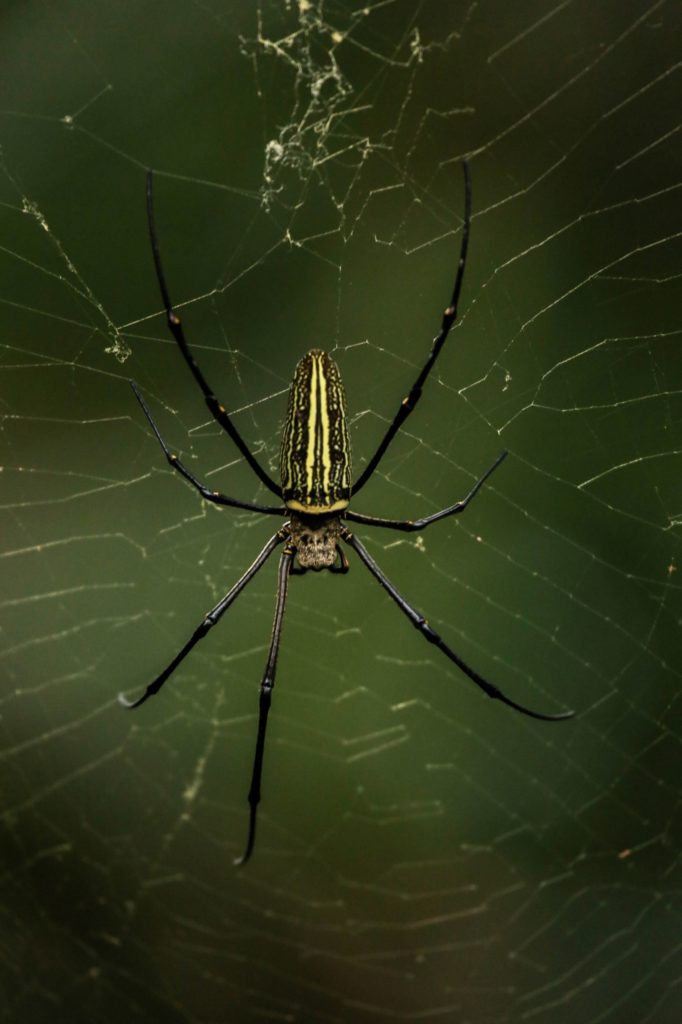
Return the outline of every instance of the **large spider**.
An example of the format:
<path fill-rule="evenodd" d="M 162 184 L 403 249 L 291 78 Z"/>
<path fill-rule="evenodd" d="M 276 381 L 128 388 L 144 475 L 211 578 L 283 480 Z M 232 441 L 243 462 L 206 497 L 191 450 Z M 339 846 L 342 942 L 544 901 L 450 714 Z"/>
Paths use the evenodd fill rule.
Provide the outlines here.
<path fill-rule="evenodd" d="M 279 564 L 275 615 L 268 657 L 260 688 L 258 731 L 249 794 L 250 816 L 246 849 L 235 864 L 245 864 L 254 848 L 267 722 L 275 676 L 289 576 L 326 569 L 334 573 L 347 573 L 350 566 L 340 542 L 348 544 L 425 640 L 439 648 L 470 679 L 489 696 L 530 717 L 551 722 L 572 717 L 573 711 L 553 715 L 536 712 L 514 701 L 468 666 L 390 582 L 363 545 L 345 525 L 345 521 L 408 532 L 419 531 L 438 521 L 463 511 L 507 454 L 503 450 L 463 499 L 440 511 L 416 520 L 396 520 L 369 516 L 349 510 L 350 499 L 369 481 L 398 430 L 417 405 L 423 387 L 455 320 L 466 260 L 471 216 L 471 181 L 466 160 L 464 164 L 465 208 L 459 259 L 451 300 L 443 315 L 441 327 L 422 369 L 374 453 L 354 484 L 351 480 L 351 459 L 345 409 L 345 395 L 338 367 L 329 355 L 319 349 L 310 350 L 296 366 L 283 432 L 280 463 L 281 483 L 277 484 L 255 458 L 204 377 L 186 343 L 180 318 L 174 312 L 164 277 L 154 223 L 152 171 L 147 172 L 147 214 L 156 272 L 171 332 L 204 397 L 211 414 L 230 437 L 263 484 L 285 504 L 270 506 L 242 501 L 210 489 L 196 477 L 167 446 L 135 382 L 130 384 L 169 462 L 206 500 L 220 505 L 251 510 L 263 514 L 289 517 L 227 594 L 205 616 L 188 641 L 136 701 L 130 702 L 120 695 L 122 704 L 134 709 L 158 692 L 179 664 L 218 621 L 279 545 L 284 544 Z"/>

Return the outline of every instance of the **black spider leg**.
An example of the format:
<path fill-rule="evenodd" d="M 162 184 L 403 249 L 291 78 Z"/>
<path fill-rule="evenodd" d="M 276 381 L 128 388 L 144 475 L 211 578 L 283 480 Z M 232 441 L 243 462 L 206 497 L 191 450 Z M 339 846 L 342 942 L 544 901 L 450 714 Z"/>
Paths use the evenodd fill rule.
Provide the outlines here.
<path fill-rule="evenodd" d="M 457 271 L 450 303 L 444 312 L 440 331 L 433 343 L 432 348 L 424 366 L 407 396 L 402 400 L 395 417 L 374 454 L 353 486 L 351 491 L 353 495 L 361 489 L 372 475 L 395 435 L 417 404 L 421 395 L 423 386 L 446 340 L 457 315 L 457 310 L 467 255 L 472 205 L 471 194 L 471 183 L 468 162 L 464 159 L 462 163 L 465 187 L 465 205 L 462 235 Z"/>
<path fill-rule="evenodd" d="M 295 551 L 287 545 L 282 554 L 279 565 L 276 607 L 271 640 L 267 663 L 260 687 L 258 728 L 251 782 L 248 797 L 250 808 L 249 827 L 246 847 L 242 856 L 234 861 L 235 866 L 243 865 L 248 861 L 252 853 L 255 841 L 257 817 L 257 810 L 261 797 L 261 781 L 266 731 L 272 691 L 274 687 L 277 659 L 280 645 L 289 575 Z"/>
<path fill-rule="evenodd" d="M 196 488 L 205 500 L 224 506 L 236 507 L 267 514 L 285 515 L 287 510 L 284 506 L 274 507 L 234 499 L 211 489 L 191 473 L 175 453 L 170 450 L 159 430 L 148 407 L 135 382 L 131 379 L 130 383 L 135 395 L 153 430 L 170 466 L 177 471 Z"/>
<path fill-rule="evenodd" d="M 151 696 L 157 693 L 169 677 L 199 641 L 203 639 L 260 569 L 273 551 L 287 536 L 286 527 L 282 527 L 267 543 L 251 565 L 237 582 L 215 607 L 208 612 L 187 642 L 169 664 L 146 688 L 141 697 L 131 702 L 119 693 L 119 702 L 130 709 L 139 707 Z"/>
<path fill-rule="evenodd" d="M 354 549 L 371 573 L 412 623 L 428 641 L 440 649 L 465 674 L 491 698 L 499 700 L 516 710 L 532 718 L 548 721 L 556 721 L 571 718 L 576 714 L 572 711 L 552 715 L 536 712 L 510 699 L 497 687 L 486 680 L 464 662 L 442 639 L 419 612 L 405 599 L 388 579 L 358 539 L 345 528 L 341 535 Z"/>
<path fill-rule="evenodd" d="M 214 418 L 228 434 L 253 470 L 269 490 L 281 498 L 281 489 L 258 462 L 249 449 L 231 420 L 225 408 L 219 401 L 205 379 L 187 344 L 180 319 L 173 309 L 163 272 L 158 241 L 155 229 L 153 203 L 153 172 L 148 169 L 146 183 L 148 225 L 156 272 L 166 312 L 168 326 L 187 364 L 203 393 L 209 410 Z"/>
<path fill-rule="evenodd" d="M 488 478 L 508 454 L 504 449 L 492 464 L 476 482 L 464 498 L 452 505 L 440 511 L 416 520 L 396 520 L 376 517 L 365 515 L 348 510 L 342 513 L 344 519 L 370 526 L 374 526 L 409 532 L 418 531 L 435 522 L 463 511 L 478 492 Z"/>

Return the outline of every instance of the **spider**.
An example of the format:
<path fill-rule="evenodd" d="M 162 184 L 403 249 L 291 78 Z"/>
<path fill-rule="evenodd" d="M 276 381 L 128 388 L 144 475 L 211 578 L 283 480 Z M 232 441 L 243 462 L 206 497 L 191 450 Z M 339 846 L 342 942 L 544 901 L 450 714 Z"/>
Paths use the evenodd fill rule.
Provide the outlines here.
<path fill-rule="evenodd" d="M 340 542 L 347 544 L 422 636 L 441 651 L 487 695 L 532 718 L 553 722 L 573 717 L 572 710 L 557 714 L 540 713 L 517 703 L 467 665 L 393 585 L 358 538 L 346 527 L 345 522 L 415 533 L 466 508 L 507 454 L 504 449 L 474 484 L 464 498 L 437 512 L 412 521 L 378 518 L 350 510 L 350 500 L 372 477 L 389 445 L 418 402 L 427 379 L 455 321 L 467 255 L 472 206 L 470 171 L 464 160 L 464 216 L 458 264 L 451 299 L 426 362 L 368 463 L 353 484 L 344 390 L 337 365 L 328 354 L 315 348 L 304 355 L 295 369 L 283 431 L 280 460 L 281 484 L 276 483 L 252 454 L 229 415 L 205 379 L 186 342 L 181 321 L 173 309 L 162 268 L 154 217 L 152 171 L 147 171 L 146 186 L 148 224 L 155 268 L 170 331 L 202 392 L 211 415 L 228 434 L 259 479 L 283 504 L 272 506 L 243 501 L 210 489 L 185 466 L 164 440 L 136 383 L 129 382 L 170 466 L 189 482 L 205 500 L 220 505 L 288 518 L 228 593 L 208 612 L 179 652 L 134 702 L 118 697 L 127 708 L 137 708 L 158 691 L 198 642 L 207 635 L 281 544 L 274 622 L 266 666 L 260 686 L 258 727 L 248 800 L 250 811 L 245 853 L 233 863 L 241 866 L 249 860 L 254 848 L 266 733 L 290 575 L 323 570 L 345 575 L 350 566 Z"/>

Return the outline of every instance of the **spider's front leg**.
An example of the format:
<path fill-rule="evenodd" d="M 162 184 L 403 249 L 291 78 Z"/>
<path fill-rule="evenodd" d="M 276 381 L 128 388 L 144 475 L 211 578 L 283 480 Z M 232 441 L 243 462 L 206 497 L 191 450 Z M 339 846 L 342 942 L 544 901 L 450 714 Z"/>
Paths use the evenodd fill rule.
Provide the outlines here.
<path fill-rule="evenodd" d="M 461 242 L 456 274 L 450 301 L 443 313 L 440 330 L 433 343 L 425 364 L 411 388 L 400 404 L 394 418 L 375 452 L 352 487 L 352 494 L 356 494 L 371 477 L 394 437 L 408 417 L 414 410 L 422 394 L 423 388 L 443 347 L 453 325 L 457 318 L 459 300 L 467 256 L 472 207 L 471 180 L 468 161 L 463 159 L 462 164 L 465 192 L 464 213 Z"/>
<path fill-rule="evenodd" d="M 279 497 L 282 490 L 263 468 L 245 443 L 224 406 L 219 401 L 203 375 L 186 341 L 181 320 L 172 305 L 162 266 L 159 243 L 156 235 L 153 196 L 153 172 L 148 169 L 146 181 L 148 226 L 156 274 L 165 309 L 168 327 L 185 361 L 202 392 L 208 408 L 214 419 L 229 435 L 251 468 L 267 488 Z"/>

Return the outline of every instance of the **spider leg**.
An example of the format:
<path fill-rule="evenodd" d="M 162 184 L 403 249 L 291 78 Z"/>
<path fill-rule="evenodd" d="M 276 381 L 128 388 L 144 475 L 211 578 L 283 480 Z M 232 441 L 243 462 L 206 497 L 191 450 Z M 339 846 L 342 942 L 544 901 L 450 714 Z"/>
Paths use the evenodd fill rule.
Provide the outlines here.
<path fill-rule="evenodd" d="M 329 567 L 329 571 L 336 574 L 344 574 L 348 573 L 350 566 L 344 550 L 339 546 L 337 546 L 337 553 L 339 561 L 339 565 L 335 563 Z"/>
<path fill-rule="evenodd" d="M 369 554 L 362 543 L 349 531 L 344 528 L 341 535 L 357 553 L 371 573 L 412 623 L 428 641 L 436 646 L 466 675 L 491 698 L 499 700 L 516 710 L 532 718 L 548 721 L 557 721 L 573 717 L 574 711 L 569 711 L 554 715 L 537 712 L 510 699 L 497 687 L 486 680 L 464 662 L 442 639 L 419 612 L 406 600 L 389 580 Z"/>
<path fill-rule="evenodd" d="M 135 382 L 131 379 L 130 384 L 158 440 L 170 466 L 177 471 L 197 489 L 204 499 L 220 505 L 241 508 L 262 513 L 282 515 L 287 514 L 284 506 L 275 507 L 262 505 L 231 498 L 217 491 L 212 490 L 191 473 L 180 460 L 178 456 L 169 449 L 156 424 L 147 405 L 140 392 Z"/>
<path fill-rule="evenodd" d="M 208 612 L 187 642 L 167 666 L 146 688 L 141 697 L 134 701 L 129 701 L 119 693 L 119 702 L 124 706 L 131 709 L 139 707 L 151 696 L 157 693 L 169 677 L 199 641 L 209 632 L 264 564 L 272 552 L 287 536 L 286 526 L 270 539 L 251 565 L 237 582 L 213 609 Z"/>
<path fill-rule="evenodd" d="M 249 828 L 246 847 L 242 856 L 234 861 L 235 866 L 241 866 L 249 860 L 254 848 L 257 818 L 257 810 L 261 796 L 261 780 L 267 722 L 275 680 L 276 666 L 281 638 L 289 575 L 295 552 L 291 547 L 286 546 L 280 560 L 275 614 L 267 663 L 260 687 L 258 728 L 251 782 L 248 797 L 250 808 Z"/>
<path fill-rule="evenodd" d="M 149 230 L 157 278 L 166 312 L 168 326 L 188 366 L 204 395 L 207 406 L 213 417 L 231 438 L 254 472 L 269 490 L 281 498 L 281 489 L 263 468 L 248 448 L 223 405 L 219 401 L 205 379 L 186 342 L 181 321 L 172 306 L 163 272 L 158 241 L 155 228 L 153 204 L 153 172 L 148 169 L 146 181 L 147 209 Z"/>
<path fill-rule="evenodd" d="M 477 493 L 488 478 L 508 454 L 504 449 L 493 463 L 475 483 L 465 498 L 442 510 L 417 520 L 395 520 L 370 516 L 348 510 L 343 513 L 343 517 L 347 520 L 363 524 L 408 532 L 418 531 L 437 521 L 462 512 Z"/>
<path fill-rule="evenodd" d="M 403 399 L 393 420 L 374 454 L 353 486 L 351 493 L 355 494 L 363 487 L 375 470 L 393 438 L 417 404 L 421 395 L 423 386 L 432 369 L 456 318 L 467 254 L 471 214 L 471 184 L 468 161 L 462 160 L 465 188 L 465 207 L 460 251 L 456 275 L 450 302 L 443 314 L 441 328 L 433 343 L 431 350 L 424 366 L 407 396 Z"/>

